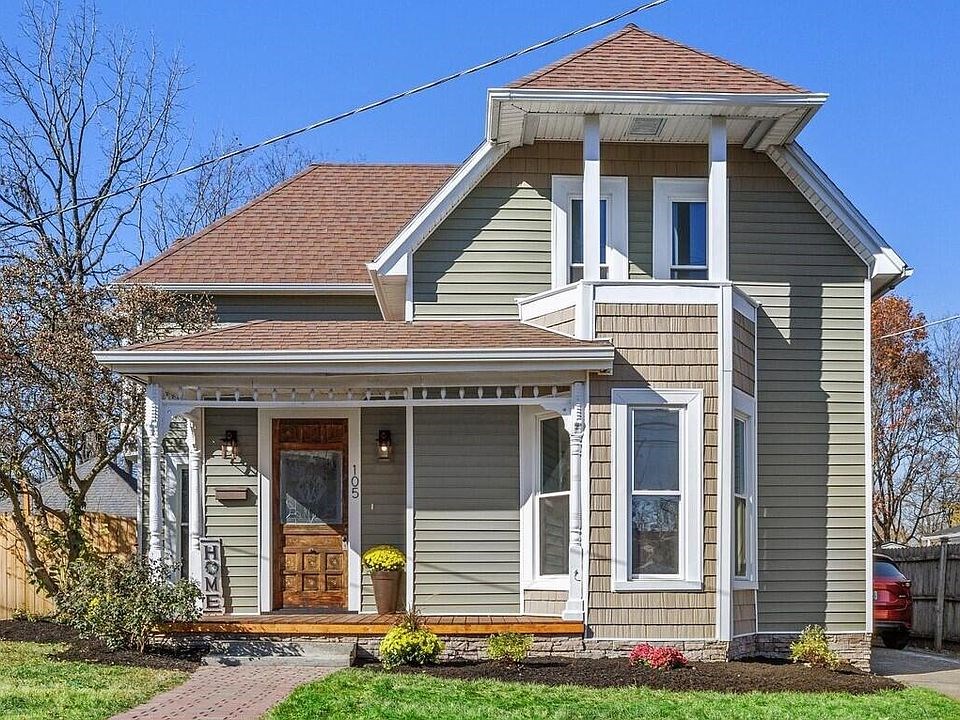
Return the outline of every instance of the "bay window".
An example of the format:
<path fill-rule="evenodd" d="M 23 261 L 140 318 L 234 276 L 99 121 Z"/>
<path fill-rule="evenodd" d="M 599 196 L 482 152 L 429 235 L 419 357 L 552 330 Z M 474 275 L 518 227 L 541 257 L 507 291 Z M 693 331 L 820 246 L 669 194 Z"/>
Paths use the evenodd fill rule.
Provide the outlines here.
<path fill-rule="evenodd" d="M 735 389 L 734 393 L 733 448 L 733 548 L 732 558 L 734 582 L 741 586 L 752 586 L 756 581 L 756 465 L 754 431 L 754 412 L 755 402 L 753 398 Z"/>
<path fill-rule="evenodd" d="M 613 586 L 614 591 L 688 589 L 699 589 L 702 581 L 702 477 L 703 399 L 700 390 L 615 389 L 612 394 L 613 486 L 612 490 Z"/>

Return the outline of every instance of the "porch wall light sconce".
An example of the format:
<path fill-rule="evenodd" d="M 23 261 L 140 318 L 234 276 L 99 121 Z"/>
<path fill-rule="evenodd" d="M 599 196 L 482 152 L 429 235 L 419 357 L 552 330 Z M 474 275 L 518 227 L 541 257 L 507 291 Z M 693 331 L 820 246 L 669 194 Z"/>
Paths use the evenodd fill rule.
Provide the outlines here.
<path fill-rule="evenodd" d="M 226 430 L 224 436 L 221 440 L 221 447 L 222 457 L 232 461 L 238 458 L 239 454 L 239 447 L 237 431 L 233 430 Z"/>
<path fill-rule="evenodd" d="M 393 447 L 391 433 L 388 429 L 382 429 L 378 431 L 377 442 L 377 458 L 381 461 L 392 461 L 393 457 Z"/>

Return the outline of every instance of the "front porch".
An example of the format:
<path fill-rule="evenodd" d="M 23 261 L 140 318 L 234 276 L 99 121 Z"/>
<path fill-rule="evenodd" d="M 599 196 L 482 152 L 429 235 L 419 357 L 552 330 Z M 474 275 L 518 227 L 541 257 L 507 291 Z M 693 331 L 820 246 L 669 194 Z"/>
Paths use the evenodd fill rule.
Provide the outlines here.
<path fill-rule="evenodd" d="M 171 624 L 162 629 L 166 634 L 287 636 L 308 637 L 381 637 L 396 623 L 399 616 L 394 614 L 358 613 L 290 613 L 276 612 L 253 615 L 232 614 L 224 615 L 206 615 L 196 622 Z M 509 632 L 547 636 L 583 636 L 584 622 L 537 616 L 449 615 L 435 615 L 425 618 L 427 626 L 438 635 L 473 637 Z"/>

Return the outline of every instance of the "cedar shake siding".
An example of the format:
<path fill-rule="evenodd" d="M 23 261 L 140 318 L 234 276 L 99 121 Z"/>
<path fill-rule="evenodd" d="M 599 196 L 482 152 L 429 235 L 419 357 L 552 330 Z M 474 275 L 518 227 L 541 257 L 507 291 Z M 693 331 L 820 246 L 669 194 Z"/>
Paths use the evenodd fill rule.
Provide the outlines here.
<path fill-rule="evenodd" d="M 519 413 L 516 406 L 454 407 L 415 407 L 414 412 L 414 500 L 415 604 L 427 614 L 516 614 L 520 608 L 519 569 Z"/>
<path fill-rule="evenodd" d="M 221 409 L 209 408 L 204 411 L 204 444 L 202 450 L 205 463 L 205 536 L 221 539 L 223 552 L 223 587 L 226 612 L 242 614 L 257 613 L 259 609 L 258 576 L 259 551 L 258 546 L 258 511 L 257 507 L 259 492 L 258 457 L 258 426 L 256 409 Z M 237 431 L 238 437 L 242 439 L 240 459 L 236 461 L 224 460 L 221 453 L 221 439 L 228 429 Z M 241 486 L 247 489 L 247 500 L 217 501 L 215 494 L 216 488 L 223 486 Z M 263 543 L 270 543 L 269 538 L 264 538 Z"/>
<path fill-rule="evenodd" d="M 568 595 L 567 591 L 547 590 L 529 590 L 524 590 L 524 615 L 560 616 L 564 609 Z"/>
<path fill-rule="evenodd" d="M 746 317 L 738 312 L 733 312 L 733 386 L 751 396 L 755 396 L 755 337 L 756 331 L 753 320 Z"/>
<path fill-rule="evenodd" d="M 361 462 L 362 474 L 361 497 L 361 553 L 373 546 L 383 544 L 395 546 L 406 553 L 406 516 L 405 512 L 406 496 L 406 412 L 404 408 L 374 407 L 361 409 Z M 389 461 L 382 461 L 377 458 L 377 447 L 374 441 L 380 429 L 390 430 L 393 447 L 393 458 Z M 361 590 L 361 612 L 377 612 L 368 571 L 363 570 Z M 401 605 L 404 593 L 401 588 Z"/>
<path fill-rule="evenodd" d="M 716 504 L 717 392 L 717 322 L 715 305 L 597 304 L 596 309 L 596 337 L 612 340 L 617 352 L 612 376 L 592 376 L 590 383 L 590 421 L 589 588 L 587 623 L 596 639 L 711 639 L 716 635 Z M 611 592 L 611 456 L 610 401 L 612 388 L 649 387 L 656 389 L 702 389 L 704 393 L 703 516 L 704 530 L 703 591 L 683 591 Z"/>
<path fill-rule="evenodd" d="M 756 632 L 756 592 L 752 590 L 733 590 L 733 636 L 750 635 Z"/>
<path fill-rule="evenodd" d="M 572 336 L 575 334 L 575 322 L 576 308 L 570 307 L 548 313 L 539 317 L 531 319 L 528 323 L 544 328 Z"/>
<path fill-rule="evenodd" d="M 757 330 L 759 602 L 759 631 L 797 631 L 811 623 L 825 624 L 830 632 L 863 630 L 866 616 L 866 560 L 868 556 L 865 497 L 864 339 L 866 267 L 767 156 L 739 150 L 730 153 L 730 277 L 759 303 Z"/>

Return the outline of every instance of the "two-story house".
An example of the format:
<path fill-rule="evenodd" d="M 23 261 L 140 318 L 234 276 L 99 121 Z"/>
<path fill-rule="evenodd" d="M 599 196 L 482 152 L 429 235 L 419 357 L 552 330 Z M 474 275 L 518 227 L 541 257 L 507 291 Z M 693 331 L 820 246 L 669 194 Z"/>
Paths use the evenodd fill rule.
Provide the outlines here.
<path fill-rule="evenodd" d="M 129 273 L 124 281 L 213 296 L 220 321 L 214 330 L 101 353 L 101 361 L 147 386 L 144 536 L 151 556 L 179 558 L 199 580 L 201 539 L 220 541 L 224 614 L 193 629 L 375 637 L 383 633 L 360 557 L 368 546 L 389 542 L 406 552 L 405 594 L 443 634 L 469 639 L 503 628 L 535 631 L 557 652 L 618 652 L 641 639 L 678 645 L 694 655 L 714 658 L 777 651 L 807 624 L 823 624 L 840 651 L 856 662 L 868 657 L 871 633 L 871 447 L 869 433 L 870 301 L 908 275 L 909 268 L 795 141 L 827 97 L 628 25 L 607 38 L 487 95 L 484 141 L 461 166 L 317 164 Z"/>

